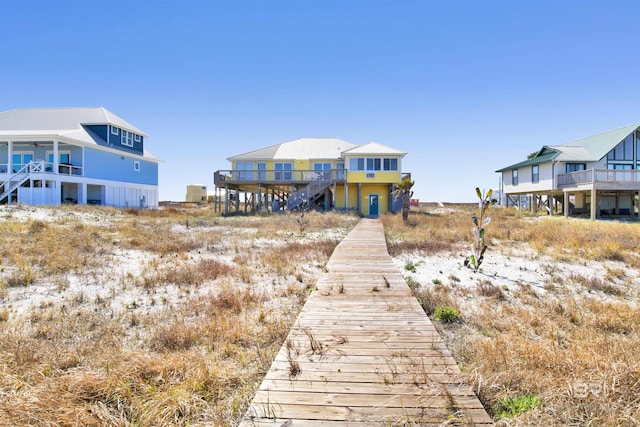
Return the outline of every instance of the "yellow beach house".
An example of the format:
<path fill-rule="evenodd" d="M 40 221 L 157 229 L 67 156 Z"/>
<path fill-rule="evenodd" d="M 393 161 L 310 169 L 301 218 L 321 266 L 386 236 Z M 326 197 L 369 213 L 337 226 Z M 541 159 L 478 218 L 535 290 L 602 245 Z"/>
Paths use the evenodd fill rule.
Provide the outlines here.
<path fill-rule="evenodd" d="M 275 211 L 315 208 L 326 210 L 354 211 L 363 216 L 373 216 L 395 210 L 397 205 L 392 194 L 396 184 L 411 175 L 402 172 L 402 160 L 406 153 L 375 142 L 359 145 L 337 138 L 300 138 L 295 140 L 278 144 L 230 157 L 231 169 L 215 171 L 214 176 L 216 210 L 222 210 L 226 213 L 263 209 Z"/>

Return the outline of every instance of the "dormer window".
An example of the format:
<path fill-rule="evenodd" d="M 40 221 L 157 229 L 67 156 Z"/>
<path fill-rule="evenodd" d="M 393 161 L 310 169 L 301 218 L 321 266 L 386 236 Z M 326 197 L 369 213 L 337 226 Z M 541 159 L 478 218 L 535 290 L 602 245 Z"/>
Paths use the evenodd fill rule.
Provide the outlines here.
<path fill-rule="evenodd" d="M 133 133 L 129 132 L 125 130 L 122 130 L 121 139 L 121 144 L 129 147 L 133 147 Z"/>
<path fill-rule="evenodd" d="M 136 134 L 135 133 L 134 138 L 135 142 L 140 142 L 141 140 L 141 136 Z"/>
<path fill-rule="evenodd" d="M 119 131 L 117 127 L 111 126 L 111 134 L 116 135 L 120 134 L 119 133 Z"/>

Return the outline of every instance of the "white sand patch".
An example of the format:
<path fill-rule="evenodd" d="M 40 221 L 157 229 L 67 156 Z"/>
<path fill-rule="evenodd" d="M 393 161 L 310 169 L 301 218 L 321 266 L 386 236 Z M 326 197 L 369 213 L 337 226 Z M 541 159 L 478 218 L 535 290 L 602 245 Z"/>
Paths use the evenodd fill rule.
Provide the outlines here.
<path fill-rule="evenodd" d="M 563 287 L 576 296 L 584 295 L 604 301 L 613 300 L 625 301 L 633 306 L 637 306 L 640 287 L 640 271 L 617 261 L 590 261 L 580 264 L 554 260 L 552 257 L 538 254 L 526 247 L 519 250 L 509 250 L 508 254 L 501 253 L 499 247 L 490 247 L 478 273 L 474 273 L 472 269 L 464 266 L 465 254 L 457 252 L 453 253 L 444 253 L 427 256 L 416 254 L 398 256 L 394 258 L 394 262 L 409 282 L 414 281 L 427 288 L 439 284 L 450 285 L 474 290 L 480 282 L 490 283 L 508 292 L 528 287 L 540 296 L 548 295 L 549 291 Z M 624 291 L 625 296 L 611 295 L 598 290 L 591 290 L 575 282 L 576 278 L 597 279 Z"/>

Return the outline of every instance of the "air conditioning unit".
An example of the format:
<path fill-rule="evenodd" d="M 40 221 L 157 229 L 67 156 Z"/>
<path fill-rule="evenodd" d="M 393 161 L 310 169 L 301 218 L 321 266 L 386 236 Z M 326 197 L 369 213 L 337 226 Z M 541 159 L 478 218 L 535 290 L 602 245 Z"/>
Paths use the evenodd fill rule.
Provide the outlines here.
<path fill-rule="evenodd" d="M 375 177 L 375 173 L 367 173 L 366 176 L 367 179 L 374 179 Z"/>

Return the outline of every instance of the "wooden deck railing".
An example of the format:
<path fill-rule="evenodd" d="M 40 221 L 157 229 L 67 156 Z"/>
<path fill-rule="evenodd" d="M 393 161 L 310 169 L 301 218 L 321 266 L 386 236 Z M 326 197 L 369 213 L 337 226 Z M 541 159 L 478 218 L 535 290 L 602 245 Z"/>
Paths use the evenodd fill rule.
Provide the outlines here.
<path fill-rule="evenodd" d="M 244 184 L 254 184 L 267 183 L 271 184 L 302 183 L 315 181 L 324 174 L 329 173 L 332 181 L 341 182 L 346 179 L 346 170 L 342 169 L 335 169 L 330 171 L 300 170 L 219 170 L 214 173 L 214 185 L 221 185 L 225 183 Z"/>
<path fill-rule="evenodd" d="M 339 183 L 346 181 L 347 173 L 346 169 L 319 170 L 219 170 L 214 173 L 214 184 L 217 186 L 222 186 L 226 183 L 235 184 L 276 184 L 299 183 L 309 183 L 317 180 L 318 178 L 326 176 L 328 180 Z M 411 173 L 401 173 L 401 180 L 407 179 L 411 180 Z"/>
<path fill-rule="evenodd" d="M 589 184 L 598 182 L 621 183 L 640 183 L 640 170 L 612 170 L 590 169 L 588 170 L 580 171 L 563 174 L 558 174 L 558 187 L 573 186 L 583 184 Z"/>

